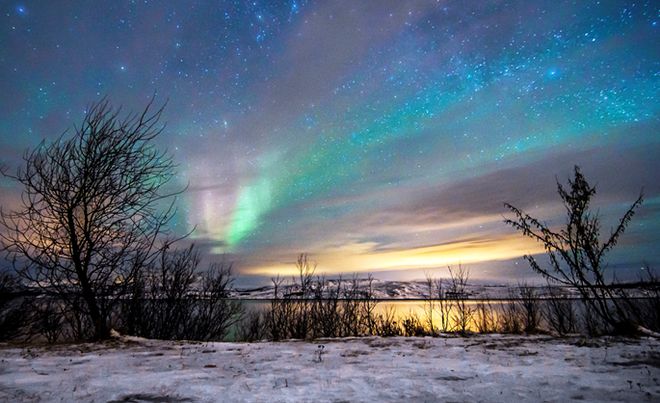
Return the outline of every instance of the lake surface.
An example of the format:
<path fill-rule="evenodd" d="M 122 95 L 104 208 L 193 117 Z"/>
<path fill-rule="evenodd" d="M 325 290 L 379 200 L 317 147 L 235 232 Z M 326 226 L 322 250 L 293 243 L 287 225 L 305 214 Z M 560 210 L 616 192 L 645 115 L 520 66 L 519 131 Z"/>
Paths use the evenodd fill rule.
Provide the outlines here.
<path fill-rule="evenodd" d="M 405 320 L 413 317 L 419 320 L 424 326 L 429 326 L 429 318 L 431 318 L 433 326 L 436 331 L 449 331 L 456 330 L 458 320 L 465 320 L 466 330 L 474 332 L 479 332 L 479 320 L 483 328 L 484 320 L 492 322 L 493 327 L 499 320 L 500 316 L 506 307 L 517 302 L 513 300 L 417 300 L 389 300 L 375 300 L 376 304 L 373 310 L 374 317 L 381 315 L 400 324 Z M 242 300 L 247 311 L 260 311 L 267 312 L 271 306 L 271 300 L 259 299 Z M 545 301 L 539 299 L 539 310 Z M 306 300 L 311 304 L 314 300 Z M 300 302 L 302 300 L 292 300 Z"/>

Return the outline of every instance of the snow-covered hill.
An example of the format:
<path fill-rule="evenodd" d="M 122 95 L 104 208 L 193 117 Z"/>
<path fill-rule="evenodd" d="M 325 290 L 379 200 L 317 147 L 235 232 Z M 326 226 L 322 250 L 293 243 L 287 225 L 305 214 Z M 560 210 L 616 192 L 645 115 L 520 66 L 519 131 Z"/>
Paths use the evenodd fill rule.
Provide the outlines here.
<path fill-rule="evenodd" d="M 388 281 L 374 280 L 371 284 L 374 299 L 424 299 L 429 295 L 428 286 L 424 281 Z M 497 284 L 472 282 L 467 285 L 464 297 L 472 299 L 504 299 L 511 298 L 511 291 L 516 288 L 517 284 Z M 256 288 L 237 288 L 232 295 L 237 298 L 254 299 L 268 299 L 273 297 L 273 286 L 265 286 Z M 547 286 L 535 287 L 536 294 L 541 297 L 546 296 L 548 292 Z M 327 290 L 335 290 L 339 282 L 331 279 L 326 281 Z M 565 288 L 561 291 L 567 296 L 577 297 L 577 291 Z M 284 288 L 284 292 L 294 293 L 299 292 L 299 288 L 294 286 Z M 364 290 L 368 285 L 367 280 L 363 279 L 359 281 L 359 286 Z M 341 287 L 345 287 L 350 283 L 344 279 Z M 448 279 L 444 286 L 449 287 Z"/>

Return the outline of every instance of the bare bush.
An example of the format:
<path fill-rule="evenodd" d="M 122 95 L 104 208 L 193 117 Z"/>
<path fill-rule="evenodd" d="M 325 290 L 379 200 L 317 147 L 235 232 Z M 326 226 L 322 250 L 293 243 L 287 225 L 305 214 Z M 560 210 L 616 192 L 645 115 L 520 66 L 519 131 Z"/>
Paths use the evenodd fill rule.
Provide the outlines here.
<path fill-rule="evenodd" d="M 351 281 L 346 283 L 341 293 L 342 296 L 340 317 L 341 325 L 341 332 L 343 336 L 359 336 L 363 334 L 370 334 L 374 327 L 373 314 L 373 308 L 369 300 L 371 294 L 368 291 L 366 298 L 362 291 L 360 285 L 360 281 L 355 275 Z M 368 284 L 367 289 L 371 286 L 371 279 Z"/>
<path fill-rule="evenodd" d="M 544 312 L 544 316 L 551 329 L 562 335 L 573 333 L 577 331 L 577 315 L 574 302 L 562 291 L 561 287 L 555 287 L 548 284 L 548 297 L 545 301 L 546 303 Z"/>
<path fill-rule="evenodd" d="M 581 299 L 582 311 L 582 328 L 587 335 L 592 336 L 600 336 L 607 333 L 607 324 L 602 318 L 596 311 L 593 303 L 591 303 L 587 300 Z"/>
<path fill-rule="evenodd" d="M 511 333 L 516 334 L 521 333 L 523 328 L 522 319 L 522 314 L 520 310 L 520 305 L 516 301 L 518 297 L 517 289 L 512 288 L 508 288 L 508 300 L 502 307 L 499 317 L 499 326 L 501 331 L 505 333 Z"/>
<path fill-rule="evenodd" d="M 256 310 L 246 312 L 241 321 L 237 324 L 236 337 L 237 340 L 251 342 L 263 340 L 267 338 L 266 320 L 263 312 Z"/>
<path fill-rule="evenodd" d="M 477 303 L 474 317 L 475 317 L 474 321 L 476 326 L 477 331 L 480 333 L 491 333 L 496 331 L 498 326 L 495 313 L 495 309 L 489 301 L 482 301 Z"/>
<path fill-rule="evenodd" d="M 364 332 L 367 334 L 374 334 L 376 326 L 375 319 L 375 312 L 378 302 L 374 296 L 373 283 L 374 280 L 371 274 L 369 274 L 366 281 L 366 285 L 363 289 L 356 286 L 353 287 L 354 293 L 359 293 L 360 297 L 360 311 L 361 319 L 360 323 L 362 323 L 365 328 Z M 355 335 L 359 335 L 358 331 Z M 354 284 L 358 281 L 356 280 Z"/>
<path fill-rule="evenodd" d="M 296 264 L 297 271 L 298 271 L 300 294 L 304 299 L 309 296 L 311 292 L 311 286 L 313 282 L 314 276 L 317 266 L 317 264 L 309 261 L 307 254 L 301 253 L 298 257 Z"/>
<path fill-rule="evenodd" d="M 637 282 L 625 284 L 617 284 L 616 292 L 619 297 L 620 304 L 627 314 L 635 323 L 646 329 L 639 329 L 645 332 L 648 330 L 660 331 L 660 282 L 652 268 L 645 264 L 642 268 L 642 274 Z"/>
<path fill-rule="evenodd" d="M 541 306 L 538 294 L 535 288 L 523 282 L 518 284 L 518 298 L 517 302 L 520 306 L 520 310 L 522 314 L 523 330 L 527 333 L 535 333 L 538 329 L 541 317 Z"/>
<path fill-rule="evenodd" d="M 223 340 L 231 326 L 239 321 L 242 313 L 242 307 L 239 301 L 232 300 L 229 294 L 232 284 L 231 267 L 223 264 L 213 264 L 204 273 L 198 270 L 200 259 L 199 253 L 193 245 L 185 249 L 169 250 L 168 243 L 162 250 L 158 264 L 136 276 L 131 288 L 133 295 L 124 300 L 125 304 L 120 316 L 124 320 L 122 330 L 126 333 L 152 338 L 164 339 Z"/>
<path fill-rule="evenodd" d="M 64 337 L 66 328 L 64 319 L 65 317 L 62 311 L 63 307 L 61 303 L 53 298 L 45 297 L 43 298 L 35 298 L 31 303 L 32 308 L 31 327 L 30 331 L 32 335 L 41 335 L 48 343 L 53 344 L 60 340 Z"/>
<path fill-rule="evenodd" d="M 160 256 L 160 265 L 150 273 L 150 301 L 152 305 L 152 315 L 150 315 L 150 324 L 154 329 L 151 337 L 162 339 L 180 339 L 185 330 L 185 326 L 189 323 L 190 310 L 188 306 L 188 295 L 195 279 L 194 273 L 200 261 L 200 256 L 191 245 L 188 249 L 169 251 L 167 245 Z"/>
<path fill-rule="evenodd" d="M 598 214 L 590 211 L 590 204 L 597 190 L 588 183 L 579 168 L 575 165 L 573 181 L 569 179 L 569 190 L 557 181 L 558 192 L 567 212 L 567 221 L 565 227 L 557 231 L 508 203 L 504 204 L 515 216 L 511 219 L 506 219 L 505 223 L 520 231 L 524 235 L 536 240 L 543 245 L 550 262 L 550 268 L 542 267 L 532 255 L 525 256 L 533 270 L 555 283 L 575 287 L 581 295 L 583 303 L 588 306 L 588 312 L 595 314 L 607 326 L 615 333 L 628 333 L 635 332 L 634 320 L 625 308 L 625 296 L 620 293 L 621 288 L 615 286 L 605 278 L 606 255 L 614 248 L 636 211 L 644 200 L 641 194 L 625 213 L 612 233 L 601 243 L 600 219 Z"/>
<path fill-rule="evenodd" d="M 639 302 L 640 306 L 637 311 L 639 323 L 651 330 L 658 332 L 660 331 L 660 280 L 656 275 L 653 269 L 648 264 L 644 268 L 645 276 L 641 278 L 640 287 L 643 293 L 643 298 Z"/>
<path fill-rule="evenodd" d="M 450 288 L 447 293 L 447 297 L 453 300 L 454 312 L 452 316 L 453 322 L 453 329 L 464 335 L 467 334 L 473 320 L 474 312 L 473 306 L 469 304 L 468 299 L 467 287 L 469 278 L 469 269 L 466 268 L 459 264 L 458 268 L 453 270 L 449 267 L 450 280 L 451 280 Z"/>
<path fill-rule="evenodd" d="M 435 279 L 432 277 L 430 273 L 426 273 L 425 279 L 426 293 L 424 296 L 424 312 L 426 321 L 426 325 L 431 335 L 436 335 L 436 327 L 434 321 L 434 315 L 436 311 L 436 306 L 437 302 L 436 295 L 436 288 L 435 290 L 436 283 Z M 417 318 L 410 318 L 412 322 L 407 325 L 416 325 L 415 320 Z M 404 328 L 407 326 L 404 322 Z"/>
<path fill-rule="evenodd" d="M 420 320 L 418 316 L 414 314 L 407 315 L 402 321 L 403 335 L 410 337 L 421 337 L 429 335 L 433 336 L 435 333 L 429 326 L 427 321 L 427 326 Z"/>
<path fill-rule="evenodd" d="M 192 303 L 192 312 L 190 316 L 190 322 L 187 327 L 186 338 L 197 340 L 224 340 L 230 328 L 240 321 L 243 311 L 241 303 L 230 298 L 229 292 L 233 285 L 233 280 L 231 274 L 231 266 L 216 263 L 211 265 L 201 276 L 200 284 L 197 293 L 193 294 Z"/>
<path fill-rule="evenodd" d="M 271 280 L 273 284 L 273 296 L 270 302 L 270 308 L 266 315 L 266 327 L 270 338 L 275 341 L 288 338 L 288 324 L 293 314 L 292 306 L 288 302 L 291 298 L 289 294 L 284 294 L 282 291 L 284 280 L 278 276 L 276 278 L 272 278 Z"/>
<path fill-rule="evenodd" d="M 314 337 L 334 337 L 343 336 L 342 321 L 342 309 L 340 297 L 342 286 L 342 279 L 340 276 L 335 287 L 329 288 L 324 277 L 319 277 L 316 282 L 314 293 L 314 301 L 312 307 L 312 311 L 313 331 Z"/>
<path fill-rule="evenodd" d="M 311 335 L 311 319 L 312 314 L 311 309 L 313 305 L 309 300 L 312 295 L 312 291 L 311 286 L 313 282 L 316 268 L 316 264 L 309 261 L 307 254 L 299 254 L 296 264 L 298 273 L 299 283 L 294 280 L 292 282 L 294 286 L 290 292 L 291 298 L 289 304 L 293 312 L 288 321 L 288 332 L 291 338 L 304 339 Z M 294 290 L 298 287 L 298 291 Z"/>
<path fill-rule="evenodd" d="M 448 333 L 451 329 L 451 314 L 453 307 L 453 300 L 448 298 L 447 291 L 447 287 L 445 282 L 441 278 L 434 280 L 436 293 L 435 310 L 438 314 L 439 317 L 438 330 L 443 333 Z"/>
<path fill-rule="evenodd" d="M 374 312 L 377 302 L 373 294 L 373 279 L 370 275 L 365 281 L 355 276 L 347 282 L 341 277 L 330 281 L 322 276 L 313 277 L 315 270 L 315 264 L 311 264 L 307 256 L 302 253 L 297 260 L 298 276 L 293 277 L 288 283 L 282 278 L 278 277 L 271 279 L 273 284 L 273 296 L 268 307 L 263 315 L 263 327 L 267 338 L 278 340 L 290 338 L 303 339 L 322 337 L 335 337 L 358 336 L 376 333 L 378 325 Z M 240 326 L 248 326 L 250 322 L 243 322 Z M 242 333 L 250 333 L 246 328 Z"/>
<path fill-rule="evenodd" d="M 383 313 L 376 316 L 375 321 L 375 332 L 372 334 L 384 337 L 391 337 L 404 335 L 401 327 L 397 320 L 397 317 L 395 309 L 390 307 L 386 309 Z"/>
<path fill-rule="evenodd" d="M 16 338 L 23 335 L 27 322 L 28 311 L 26 300 L 20 296 L 20 288 L 16 278 L 12 275 L 8 273 L 2 273 L 0 276 L 0 340 L 8 340 Z"/>

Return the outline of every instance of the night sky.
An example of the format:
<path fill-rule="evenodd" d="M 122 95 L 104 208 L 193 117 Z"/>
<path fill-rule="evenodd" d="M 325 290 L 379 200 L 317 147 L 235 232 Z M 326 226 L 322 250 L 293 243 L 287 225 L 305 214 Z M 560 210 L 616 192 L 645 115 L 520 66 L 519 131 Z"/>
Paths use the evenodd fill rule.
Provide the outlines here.
<path fill-rule="evenodd" d="M 427 270 L 461 262 L 471 267 L 473 278 L 516 280 L 531 272 L 520 256 L 541 250 L 502 223 L 507 201 L 554 225 L 563 221 L 555 181 L 565 182 L 576 163 L 598 188 L 597 203 L 606 233 L 644 187 L 645 202 L 609 262 L 634 278 L 644 262 L 660 266 L 660 78 L 659 3 L 651 1 L 317 1 L 207 1 L 1 2 L 0 31 L 0 161 L 15 169 L 24 150 L 57 136 L 82 120 L 86 106 L 104 96 L 127 110 L 141 110 L 155 91 L 159 101 L 170 100 L 164 115 L 168 125 L 158 145 L 170 151 L 179 165 L 177 182 L 190 187 L 178 202 L 175 230 L 182 233 L 196 226 L 192 237 L 209 259 L 234 261 L 238 273 L 257 279 L 291 273 L 297 252 L 308 252 L 322 272 L 376 272 L 376 278 L 420 279 Z M 7 207 L 15 205 L 20 189 L 2 178 L 0 202 Z"/>

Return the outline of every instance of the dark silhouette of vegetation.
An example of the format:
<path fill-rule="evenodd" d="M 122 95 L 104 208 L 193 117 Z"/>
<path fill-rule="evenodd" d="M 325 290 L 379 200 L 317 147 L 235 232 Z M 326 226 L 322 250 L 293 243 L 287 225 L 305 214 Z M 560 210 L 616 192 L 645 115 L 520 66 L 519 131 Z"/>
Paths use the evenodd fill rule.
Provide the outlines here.
<path fill-rule="evenodd" d="M 199 272 L 200 255 L 197 249 L 192 245 L 188 248 L 171 250 L 167 248 L 161 250 L 160 258 L 151 266 L 137 274 L 132 284 L 130 298 L 123 299 L 124 304 L 118 315 L 124 323 L 119 323 L 119 330 L 124 333 L 150 338 L 164 339 L 213 340 L 223 340 L 233 325 L 240 321 L 243 310 L 240 301 L 231 299 L 229 294 L 232 286 L 231 267 L 223 264 L 211 264 L 208 270 Z"/>
<path fill-rule="evenodd" d="M 554 230 L 544 223 L 510 204 L 504 204 L 515 215 L 510 219 L 505 219 L 505 223 L 520 231 L 524 235 L 536 240 L 543 245 L 550 263 L 549 267 L 541 266 L 533 256 L 525 256 L 532 269 L 554 283 L 573 287 L 577 289 L 590 314 L 596 315 L 602 322 L 616 333 L 629 333 L 635 331 L 634 320 L 624 301 L 626 296 L 621 293 L 621 288 L 613 285 L 607 278 L 605 272 L 607 255 L 616 245 L 636 211 L 642 203 L 643 195 L 639 196 L 622 217 L 614 230 L 601 243 L 601 227 L 599 215 L 590 210 L 592 199 L 596 192 L 596 188 L 590 185 L 577 165 L 574 169 L 574 178 L 570 180 L 568 189 L 557 181 L 558 192 L 566 210 L 567 218 L 564 228 Z"/>
<path fill-rule="evenodd" d="M 425 280 L 426 292 L 421 303 L 422 317 L 414 312 L 403 314 L 391 307 L 375 310 L 378 301 L 373 297 L 372 278 L 362 279 L 355 277 L 349 282 L 340 278 L 330 281 L 321 276 L 312 281 L 308 280 L 315 270 L 307 270 L 302 262 L 308 262 L 307 256 L 300 255 L 297 262 L 298 272 L 309 274 L 294 276 L 289 283 L 278 277 L 273 279 L 274 296 L 266 309 L 249 312 L 239 325 L 236 334 L 240 340 L 252 341 L 262 339 L 274 340 L 377 335 L 385 337 L 396 336 L 436 336 L 443 334 L 467 335 L 473 332 L 488 333 L 532 333 L 554 330 L 561 334 L 572 333 L 577 327 L 577 312 L 575 301 L 543 298 L 537 288 L 523 283 L 509 290 L 509 299 L 498 302 L 471 300 L 468 292 L 469 270 L 463 266 L 449 269 L 449 279 L 435 279 L 429 274 Z M 439 315 L 445 318 L 437 322 Z"/>
<path fill-rule="evenodd" d="M 474 308 L 467 300 L 467 288 L 469 277 L 469 269 L 459 264 L 458 268 L 453 270 L 449 266 L 449 272 L 451 280 L 451 285 L 448 293 L 448 297 L 453 300 L 454 305 L 453 315 L 454 329 L 465 335 L 470 328 L 474 315 Z"/>
<path fill-rule="evenodd" d="M 341 277 L 330 281 L 322 276 L 315 276 L 316 264 L 311 262 L 306 254 L 300 254 L 296 262 L 297 275 L 288 282 L 279 276 L 272 279 L 273 287 L 273 296 L 270 300 L 268 308 L 264 312 L 250 311 L 239 325 L 237 333 L 242 340 L 254 340 L 258 338 L 265 338 L 273 340 L 294 339 L 310 339 L 324 337 L 360 336 L 375 333 L 378 324 L 374 312 L 377 302 L 373 295 L 372 283 L 374 279 L 370 276 L 365 279 L 354 277 L 348 282 Z"/>
<path fill-rule="evenodd" d="M 575 304 L 561 288 L 548 283 L 547 288 L 548 292 L 548 296 L 545 301 L 545 309 L 543 315 L 551 329 L 563 336 L 577 331 L 577 314 Z"/>
<path fill-rule="evenodd" d="M 502 307 L 499 318 L 499 322 L 500 328 L 503 333 L 512 333 L 516 334 L 521 333 L 523 328 L 522 321 L 522 317 L 519 304 L 515 301 L 518 297 L 518 291 L 514 288 L 509 288 L 508 293 L 509 303 L 504 304 Z"/>
<path fill-rule="evenodd" d="M 537 332 L 540 324 L 541 314 L 541 303 L 535 287 L 531 286 L 524 282 L 518 284 L 518 295 L 519 299 L 515 302 L 520 305 L 520 310 L 522 313 L 522 318 L 523 330 L 527 333 L 533 333 Z"/>
<path fill-rule="evenodd" d="M 22 334 L 23 329 L 26 324 L 26 315 L 28 311 L 26 301 L 20 298 L 20 287 L 15 277 L 8 273 L 0 274 L 0 340 L 7 340 L 15 338 Z"/>
<path fill-rule="evenodd" d="M 452 330 L 451 319 L 451 314 L 453 307 L 453 303 L 452 299 L 449 299 L 447 293 L 447 282 L 440 278 L 434 280 L 436 293 L 435 292 L 436 302 L 433 311 L 438 313 L 439 317 L 438 330 L 443 333 L 446 333 Z"/>
<path fill-rule="evenodd" d="M 660 280 L 655 273 L 652 267 L 647 264 L 644 268 L 644 275 L 641 280 L 639 285 L 644 293 L 644 299 L 642 299 L 636 312 L 638 312 L 640 316 L 640 322 L 644 324 L 649 328 L 657 332 L 660 331 Z"/>
<path fill-rule="evenodd" d="M 71 333 L 72 327 L 66 325 L 66 318 L 62 308 L 62 304 L 57 299 L 46 296 L 47 297 L 37 298 L 31 301 L 31 308 L 32 316 L 30 322 L 30 338 L 40 335 L 50 344 L 54 343 L 66 337 L 70 339 L 80 339 Z M 65 334 L 68 329 L 70 334 Z"/>
<path fill-rule="evenodd" d="M 476 306 L 474 321 L 476 329 L 478 333 L 492 333 L 498 330 L 498 325 L 497 321 L 496 308 L 488 301 L 480 301 Z"/>
<path fill-rule="evenodd" d="M 430 273 L 426 273 L 425 278 L 426 293 L 424 296 L 425 301 L 424 308 L 425 321 L 429 331 L 432 335 L 436 333 L 436 327 L 434 321 L 437 300 L 436 297 L 436 281 Z M 416 318 L 408 318 L 411 320 L 407 323 L 403 327 L 409 328 L 413 328 L 417 327 Z"/>
<path fill-rule="evenodd" d="M 265 321 L 265 316 L 263 312 L 256 310 L 250 310 L 244 315 L 242 320 L 238 323 L 236 333 L 236 340 L 251 342 L 263 340 L 268 337 L 266 324 Z"/>
<path fill-rule="evenodd" d="M 72 136 L 63 135 L 56 141 L 42 144 L 24 155 L 24 166 L 12 175 L 4 173 L 24 187 L 20 207 L 14 211 L 2 211 L 0 217 L 0 238 L 3 250 L 20 276 L 42 289 L 45 294 L 56 296 L 76 325 L 84 326 L 86 321 L 91 327 L 89 334 L 81 328 L 79 336 L 101 339 L 108 337 L 113 307 L 134 281 L 142 269 L 150 265 L 158 252 L 154 245 L 157 239 L 166 232 L 165 227 L 174 212 L 172 198 L 177 192 L 164 191 L 174 174 L 174 164 L 168 155 L 154 147 L 154 140 L 161 134 L 163 127 L 159 122 L 164 108 L 152 110 L 153 98 L 141 113 L 120 116 L 120 109 L 113 109 L 105 99 L 89 107 L 80 127 L 76 127 Z"/>
<path fill-rule="evenodd" d="M 430 326 L 426 327 L 422 321 L 420 320 L 418 316 L 414 314 L 410 314 L 402 320 L 403 335 L 410 337 L 422 337 L 428 335 L 437 335 L 435 329 Z"/>
<path fill-rule="evenodd" d="M 429 274 L 426 275 L 425 284 L 427 292 L 424 296 L 425 301 L 424 308 L 425 323 L 429 336 L 458 330 L 464 333 L 470 328 L 475 314 L 475 308 L 466 300 L 468 296 L 467 288 L 469 279 L 469 269 L 459 264 L 457 268 L 448 267 L 449 279 L 435 278 Z M 434 320 L 437 316 L 438 321 Z"/>
<path fill-rule="evenodd" d="M 533 268 L 547 279 L 546 294 L 523 282 L 509 289 L 509 300 L 498 303 L 471 300 L 468 285 L 470 274 L 466 266 L 448 267 L 448 279 L 426 276 L 421 316 L 413 312 L 403 316 L 391 307 L 378 310 L 371 276 L 328 279 L 316 274 L 316 264 L 303 253 L 295 261 L 297 275 L 288 280 L 273 277 L 273 296 L 267 308 L 245 313 L 243 302 L 231 298 L 231 264 L 213 264 L 205 271 L 200 271 L 200 253 L 193 245 L 182 249 L 173 248 L 177 240 L 165 237 L 165 227 L 173 212 L 172 194 L 160 190 L 171 179 L 172 161 L 149 144 L 160 132 L 158 122 L 162 109 L 150 114 L 148 105 L 143 114 L 120 119 L 105 101 L 91 108 L 82 126 L 71 139 L 63 138 L 25 154 L 26 167 L 12 177 L 25 186 L 22 209 L 16 212 L 2 212 L 0 237 L 4 250 L 22 279 L 42 292 L 26 291 L 12 275 L 0 275 L 0 340 L 23 337 L 27 340 L 38 337 L 50 343 L 62 340 L 101 339 L 109 336 L 111 327 L 122 333 L 156 339 L 223 340 L 230 335 L 234 339 L 250 341 L 360 336 L 437 336 L 448 333 L 465 336 L 473 332 L 535 333 L 548 331 L 563 335 L 581 331 L 594 336 L 605 332 L 630 333 L 640 325 L 657 331 L 660 323 L 660 288 L 651 268 L 645 268 L 646 278 L 628 286 L 605 279 L 606 255 L 616 244 L 643 198 L 639 196 L 604 243 L 600 242 L 600 218 L 589 210 L 594 191 L 577 168 L 569 190 L 557 184 L 568 215 L 566 226 L 556 231 L 507 203 L 515 217 L 505 222 L 543 244 L 550 259 L 550 268 L 541 266 L 532 256 L 525 256 Z M 569 298 L 573 288 L 581 296 L 579 304 Z M 127 167 L 117 172 L 117 163 Z M 645 299 L 635 298 L 641 290 Z"/>

